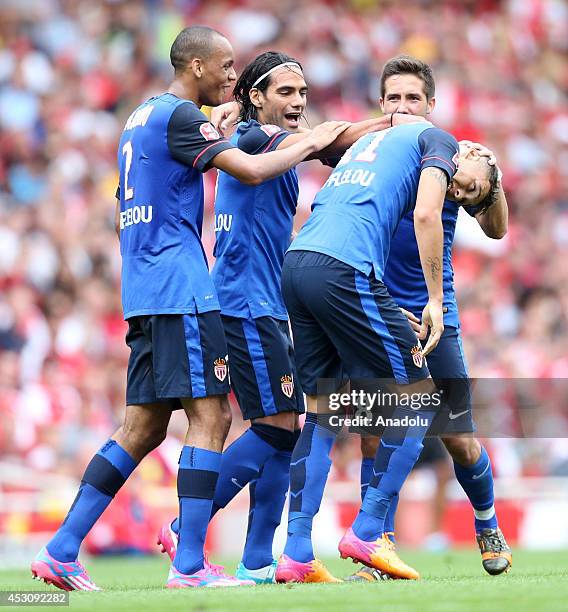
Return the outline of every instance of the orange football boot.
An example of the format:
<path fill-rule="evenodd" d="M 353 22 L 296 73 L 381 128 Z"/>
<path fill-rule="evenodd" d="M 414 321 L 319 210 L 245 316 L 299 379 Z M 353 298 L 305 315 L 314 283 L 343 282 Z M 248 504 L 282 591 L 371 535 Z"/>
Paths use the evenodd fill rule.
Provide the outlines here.
<path fill-rule="evenodd" d="M 278 562 L 275 578 L 277 583 L 341 583 L 342 580 L 335 578 L 324 565 L 321 561 L 317 559 L 304 563 L 296 561 L 284 554 L 282 554 Z"/>
<path fill-rule="evenodd" d="M 394 542 L 385 534 L 376 540 L 369 542 L 364 541 L 357 537 L 350 527 L 339 543 L 339 551 L 342 558 L 352 558 L 354 562 L 360 562 L 366 565 L 387 573 L 394 577 L 405 579 L 416 580 L 420 578 L 419 573 L 411 567 L 404 563 L 397 555 Z"/>

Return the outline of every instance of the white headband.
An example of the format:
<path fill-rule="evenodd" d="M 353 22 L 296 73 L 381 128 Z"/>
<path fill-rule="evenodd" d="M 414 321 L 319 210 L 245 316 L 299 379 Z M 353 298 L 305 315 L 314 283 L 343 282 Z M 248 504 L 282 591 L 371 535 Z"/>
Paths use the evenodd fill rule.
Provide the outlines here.
<path fill-rule="evenodd" d="M 283 63 L 278 65 L 269 70 L 257 79 L 253 84 L 251 88 L 253 88 L 257 86 L 263 79 L 269 75 L 274 71 L 284 66 L 294 66 L 301 70 L 301 67 L 295 62 L 285 62 Z"/>

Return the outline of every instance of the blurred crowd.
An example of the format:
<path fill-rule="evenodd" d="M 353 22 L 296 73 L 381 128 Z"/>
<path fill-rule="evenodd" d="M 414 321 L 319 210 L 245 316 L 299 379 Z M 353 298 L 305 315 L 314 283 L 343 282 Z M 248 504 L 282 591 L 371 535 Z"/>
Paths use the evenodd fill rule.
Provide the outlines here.
<path fill-rule="evenodd" d="M 145 98 L 164 91 L 172 76 L 168 50 L 179 29 L 196 22 L 220 29 L 233 42 L 238 70 L 261 51 L 277 48 L 301 60 L 310 89 L 308 119 L 312 126 L 324 118 L 359 120 L 377 113 L 378 79 L 383 62 L 402 51 L 419 57 L 433 66 L 437 83 L 437 106 L 432 120 L 458 137 L 480 141 L 495 150 L 511 208 L 508 237 L 498 242 L 482 238 L 475 223 L 459 223 L 454 262 L 466 354 L 473 377 L 568 377 L 568 181 L 568 5 L 562 0 L 381 1 L 285 0 L 211 1 L 203 0 L 3 0 L 0 21 L 0 460 L 13 459 L 36 470 L 80 476 L 89 455 L 119 422 L 123 411 L 127 357 L 119 292 L 120 254 L 113 224 L 117 142 L 127 116 Z M 517 472 L 551 474 L 567 455 L 566 444 L 513 444 Z M 298 226 L 306 219 L 312 197 L 329 170 L 314 162 L 300 166 L 301 193 Z M 213 242 L 212 200 L 215 172 L 207 173 L 204 241 L 210 254 Z M 153 464 L 156 481 L 167 480 L 167 464 Z M 559 416 L 556 433 L 566 435 L 566 418 Z"/>

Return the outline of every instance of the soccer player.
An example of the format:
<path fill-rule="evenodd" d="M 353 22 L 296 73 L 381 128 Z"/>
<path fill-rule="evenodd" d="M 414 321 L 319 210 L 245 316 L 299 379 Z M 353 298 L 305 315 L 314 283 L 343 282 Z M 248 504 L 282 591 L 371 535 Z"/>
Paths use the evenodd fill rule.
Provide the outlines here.
<path fill-rule="evenodd" d="M 511 552 L 498 525 L 494 504 L 493 478 L 490 459 L 485 449 L 473 435 L 475 429 L 472 417 L 467 367 L 462 347 L 459 319 L 454 287 L 451 253 L 459 207 L 467 201 L 465 192 L 459 189 L 444 201 L 442 215 L 444 237 L 443 252 L 444 332 L 438 344 L 428 357 L 428 368 L 438 387 L 443 390 L 450 410 L 441 412 L 433 427 L 436 432 L 444 432 L 441 439 L 452 458 L 456 477 L 471 502 L 474 513 L 474 526 L 484 569 L 490 574 L 495 575 L 509 570 L 512 562 Z M 428 301 L 428 293 L 420 261 L 413 221 L 413 214 L 411 210 L 402 218 L 392 239 L 383 281 L 394 301 L 408 312 L 417 331 L 420 314 Z M 435 84 L 430 66 L 410 56 L 400 56 L 392 59 L 385 65 L 380 82 L 381 91 L 380 106 L 384 113 L 407 113 L 427 117 L 435 107 Z M 500 180 L 496 183 L 492 206 L 463 206 L 465 211 L 474 216 L 487 236 L 500 239 L 506 234 L 508 213 L 505 195 Z M 377 437 L 361 437 L 362 452 L 361 481 L 362 496 L 372 476 L 374 459 L 379 441 Z M 394 541 L 394 519 L 398 502 L 395 496 L 387 513 L 385 530 Z M 376 576 L 371 571 L 356 572 L 364 581 Z M 429 438 L 430 444 L 439 444 L 438 438 Z"/>
<path fill-rule="evenodd" d="M 170 569 L 167 586 L 174 588 L 197 586 L 211 587 L 250 584 L 228 576 L 204 558 L 203 547 L 221 460 L 221 452 L 230 424 L 230 411 L 227 400 L 228 385 L 227 348 L 216 293 L 208 272 L 207 264 L 200 238 L 203 214 L 203 187 L 201 173 L 214 166 L 249 184 L 258 184 L 289 170 L 310 154 L 330 144 L 348 125 L 341 122 L 322 124 L 293 146 L 253 158 L 221 137 L 198 107 L 202 105 L 219 105 L 236 78 L 231 45 L 223 35 L 209 27 L 195 26 L 184 29 L 172 44 L 170 56 L 176 74 L 167 92 L 144 102 L 128 118 L 119 144 L 118 159 L 120 173 L 117 214 L 122 260 L 122 297 L 124 314 L 129 326 L 126 340 L 131 350 L 128 372 L 125 422 L 94 456 L 83 476 L 80 489 L 63 524 L 32 564 L 32 574 L 65 590 L 97 590 L 78 560 L 79 545 L 139 462 L 164 439 L 173 409 L 183 408 L 190 422 L 179 462 L 178 485 L 180 526 L 178 551 Z"/>
<path fill-rule="evenodd" d="M 287 543 L 275 574 L 278 582 L 308 582 L 313 571 L 314 555 L 311 539 L 312 521 L 320 505 L 331 462 L 329 454 L 339 428 L 329 417 L 329 394 L 340 388 L 346 379 L 393 379 L 400 385 L 399 392 L 433 398 L 435 390 L 423 358 L 434 349 L 443 332 L 443 242 L 442 207 L 446 197 L 474 207 L 489 198 L 497 180 L 497 170 L 472 147 L 461 152 L 454 137 L 428 123 L 402 126 L 362 137 L 346 154 L 316 196 L 311 215 L 285 256 L 282 275 L 282 291 L 292 326 L 300 384 L 308 398 L 306 422 L 292 456 L 290 479 L 290 508 Z M 385 515 L 422 450 L 422 440 L 434 416 L 424 400 L 418 412 L 398 405 L 393 414 L 393 424 L 386 427 L 375 459 L 373 476 L 356 520 L 339 543 L 340 554 L 398 577 L 416 579 L 420 575 L 399 559 L 390 539 L 385 535 Z M 430 326 L 430 334 L 423 352 L 409 323 L 384 286 L 382 280 L 392 237 L 402 217 L 413 210 L 416 239 L 429 299 L 422 313 L 422 333 Z M 404 420 L 410 414 L 422 418 Z"/>
<path fill-rule="evenodd" d="M 213 515 L 250 483 L 250 513 L 243 558 L 237 570 L 237 577 L 263 583 L 274 581 L 276 563 L 272 555 L 273 536 L 280 520 L 289 484 L 289 467 L 291 454 L 299 434 L 298 415 L 304 411 L 303 395 L 298 386 L 286 311 L 280 289 L 281 270 L 285 252 L 289 245 L 298 198 L 298 178 L 294 167 L 284 174 L 257 186 L 246 186 L 224 171 L 219 174 L 215 203 L 216 262 L 211 276 L 218 294 L 231 367 L 231 384 L 245 420 L 252 424 L 223 454 L 212 509 Z M 299 62 L 286 54 L 270 51 L 260 55 L 245 68 L 236 84 L 234 92 L 236 103 L 228 104 L 229 108 L 237 107 L 241 121 L 231 141 L 242 150 L 255 156 L 264 152 L 285 149 L 306 138 L 310 130 L 299 131 L 299 125 L 306 106 L 308 88 Z M 343 152 L 363 134 L 383 129 L 410 118 L 394 114 L 353 124 L 328 147 L 312 156 L 320 158 Z M 174 557 L 176 548 L 178 520 L 163 526 L 159 538 L 165 552 Z M 317 581 L 336 581 L 322 565 L 318 565 Z"/>

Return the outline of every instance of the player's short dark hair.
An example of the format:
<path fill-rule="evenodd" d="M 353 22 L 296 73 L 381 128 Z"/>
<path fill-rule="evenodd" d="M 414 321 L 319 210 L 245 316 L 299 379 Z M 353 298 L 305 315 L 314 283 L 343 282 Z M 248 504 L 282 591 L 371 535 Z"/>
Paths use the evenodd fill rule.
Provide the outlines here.
<path fill-rule="evenodd" d="M 435 96 L 435 83 L 433 73 L 431 67 L 427 64 L 416 58 L 406 55 L 400 55 L 390 59 L 385 65 L 380 80 L 380 85 L 381 97 L 385 98 L 385 85 L 388 78 L 395 75 L 410 74 L 414 75 L 424 82 L 424 91 L 428 101 Z"/>
<path fill-rule="evenodd" d="M 498 178 L 498 166 L 487 163 L 489 170 L 488 180 L 490 185 L 489 191 L 487 195 L 475 208 L 477 213 L 481 213 L 484 214 L 489 208 L 495 204 L 498 199 L 498 192 L 497 188 Z M 487 158 L 483 158 L 487 161 Z"/>
<path fill-rule="evenodd" d="M 245 67 L 235 85 L 233 93 L 235 99 L 239 104 L 241 108 L 240 120 L 245 121 L 249 121 L 257 118 L 257 109 L 252 103 L 250 99 L 250 91 L 258 78 L 273 68 L 286 62 L 293 62 L 298 64 L 302 68 L 301 63 L 289 55 L 282 53 L 273 51 L 269 51 L 259 55 Z M 255 87 L 261 91 L 266 91 L 271 82 L 271 75 L 269 75 L 260 81 Z"/>
<path fill-rule="evenodd" d="M 170 52 L 170 60 L 175 71 L 176 75 L 184 71 L 188 63 L 194 58 L 207 59 L 215 49 L 213 43 L 216 37 L 225 37 L 222 33 L 210 27 L 198 25 L 194 25 L 183 29 L 177 36 L 172 45 Z"/>

